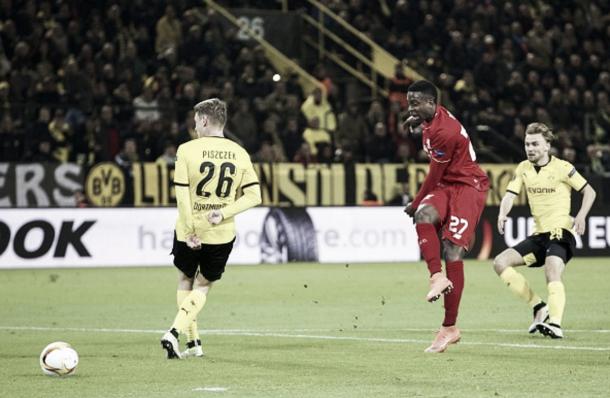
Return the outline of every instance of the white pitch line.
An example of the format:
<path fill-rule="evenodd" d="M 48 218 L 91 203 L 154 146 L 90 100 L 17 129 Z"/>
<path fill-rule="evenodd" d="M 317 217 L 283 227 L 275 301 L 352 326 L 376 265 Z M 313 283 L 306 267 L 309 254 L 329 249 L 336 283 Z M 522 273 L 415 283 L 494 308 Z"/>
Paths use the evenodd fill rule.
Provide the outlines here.
<path fill-rule="evenodd" d="M 393 343 L 427 344 L 430 340 L 390 338 L 341 336 L 291 334 L 274 332 L 252 331 L 233 329 L 225 330 L 203 330 L 199 333 L 206 335 L 233 336 L 262 337 L 269 337 L 290 338 L 323 340 L 354 341 Z M 142 329 L 122 329 L 100 328 L 78 328 L 11 326 L 0 326 L 0 330 L 47 331 L 59 331 L 97 333 L 135 333 L 162 334 L 166 330 Z M 565 350 L 588 351 L 599 351 L 606 352 L 610 351 L 610 347 L 597 347 L 558 345 L 529 344 L 507 343 L 465 341 L 461 340 L 460 345 L 486 346 L 512 348 L 529 349 L 550 349 Z M 428 328 L 421 331 L 430 331 Z"/>
<path fill-rule="evenodd" d="M 303 333 L 307 332 L 316 333 L 324 332 L 328 333 L 349 331 L 366 332 L 429 332 L 431 333 L 437 331 L 433 328 L 360 328 L 352 330 L 351 328 L 335 328 L 331 329 L 325 328 L 304 328 L 288 329 L 281 328 L 277 329 L 207 329 L 200 332 L 206 334 L 241 333 Z M 13 329 L 18 330 L 40 330 L 44 331 L 55 330 L 61 330 L 79 332 L 89 332 L 94 329 L 88 328 L 63 328 L 24 326 L 0 326 L 0 330 L 9 330 Z M 481 328 L 460 328 L 461 331 L 467 333 L 478 333 L 482 332 L 523 334 L 526 329 L 503 329 Z M 114 328 L 110 329 L 102 328 L 96 328 L 95 331 L 100 332 L 135 333 L 163 333 L 167 330 L 157 329 L 120 329 Z M 610 333 L 610 329 L 564 329 L 565 333 L 588 333 L 605 334 Z"/>
<path fill-rule="evenodd" d="M 197 387 L 199 388 L 195 388 L 191 391 L 196 391 L 215 392 L 224 392 L 228 390 L 228 388 L 222 387 Z"/>

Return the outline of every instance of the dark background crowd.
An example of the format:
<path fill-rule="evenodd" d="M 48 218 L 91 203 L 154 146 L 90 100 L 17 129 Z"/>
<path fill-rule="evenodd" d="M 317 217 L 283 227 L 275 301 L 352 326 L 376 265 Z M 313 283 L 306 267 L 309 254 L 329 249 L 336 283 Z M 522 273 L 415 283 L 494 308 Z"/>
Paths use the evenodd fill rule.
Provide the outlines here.
<path fill-rule="evenodd" d="M 405 111 L 404 91 L 410 80 L 398 71 L 390 85 L 390 98 L 350 98 L 344 89 L 347 75 L 326 62 L 303 62 L 303 66 L 326 86 L 327 90 L 304 93 L 295 75 L 278 77 L 261 47 L 237 40 L 236 29 L 227 26 L 201 1 L 36 1 L 0 0 L 0 161 L 70 161 L 85 164 L 113 160 L 125 166 L 134 161 L 160 161 L 172 164 L 177 145 L 194 137 L 192 105 L 214 95 L 229 103 L 227 135 L 243 144 L 258 162 L 393 162 L 426 161 L 417 139 L 407 136 L 400 123 Z M 525 126 L 534 120 L 549 124 L 557 134 L 556 153 L 587 171 L 610 174 L 610 102 L 609 44 L 610 40 L 610 1 L 487 1 L 327 0 L 322 3 L 441 88 L 444 102 L 467 128 L 483 161 L 520 161 Z M 230 7 L 260 7 L 278 9 L 283 5 L 315 15 L 308 1 L 226 1 L 219 2 Z"/>

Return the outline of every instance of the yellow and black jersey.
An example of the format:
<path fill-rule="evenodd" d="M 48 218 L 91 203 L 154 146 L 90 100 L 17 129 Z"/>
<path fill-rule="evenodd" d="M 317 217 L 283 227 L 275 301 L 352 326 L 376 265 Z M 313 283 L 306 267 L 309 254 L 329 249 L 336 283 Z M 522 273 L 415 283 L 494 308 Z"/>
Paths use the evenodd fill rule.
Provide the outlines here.
<path fill-rule="evenodd" d="M 174 176 L 179 215 L 176 224 L 176 232 L 178 241 L 185 241 L 186 234 L 196 234 L 205 244 L 218 244 L 230 242 L 236 236 L 233 216 L 259 204 L 261 200 L 259 182 L 248 153 L 236 143 L 223 137 L 202 137 L 183 144 L 178 147 Z M 220 224 L 213 226 L 207 221 L 207 214 L 212 210 L 221 210 L 225 219 Z M 244 194 L 239 196 L 241 190 Z"/>
<path fill-rule="evenodd" d="M 523 161 L 517 166 L 513 180 L 507 185 L 507 191 L 518 195 L 521 191 L 523 185 L 525 187 L 530 209 L 535 221 L 535 233 L 555 232 L 561 229 L 565 229 L 572 231 L 573 220 L 570 215 L 571 201 L 571 190 L 574 189 L 580 192 L 587 185 L 587 181 L 581 176 L 571 163 L 552 156 L 550 160 L 545 166 L 536 166 L 528 160 Z"/>

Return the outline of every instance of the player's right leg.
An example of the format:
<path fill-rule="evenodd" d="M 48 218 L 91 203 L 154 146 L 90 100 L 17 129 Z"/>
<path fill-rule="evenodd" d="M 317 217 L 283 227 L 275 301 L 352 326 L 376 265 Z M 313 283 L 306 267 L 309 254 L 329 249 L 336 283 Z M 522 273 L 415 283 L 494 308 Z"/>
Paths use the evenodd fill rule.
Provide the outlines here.
<path fill-rule="evenodd" d="M 544 335 L 553 338 L 564 338 L 561 326 L 566 300 L 565 289 L 561 279 L 565 266 L 566 257 L 564 248 L 552 244 L 549 248 L 549 256 L 546 257 L 545 264 L 545 273 L 547 281 L 549 314 L 548 321 L 538 322 L 537 329 Z"/>
<path fill-rule="evenodd" d="M 435 190 L 424 199 L 416 211 L 414 216 L 420 251 L 428 267 L 430 275 L 430 286 L 428 294 L 426 296 L 426 300 L 430 302 L 436 301 L 443 294 L 449 293 L 453 287 L 452 283 L 442 272 L 440 245 L 440 241 L 438 235 L 437 225 L 443 220 L 446 214 L 447 204 L 448 198 L 445 192 L 439 190 Z"/>
<path fill-rule="evenodd" d="M 537 325 L 542 322 L 548 320 L 548 307 L 540 297 L 531 289 L 527 280 L 521 273 L 518 272 L 513 268 L 526 265 L 521 253 L 514 248 L 508 248 L 493 259 L 494 270 L 514 294 L 529 304 L 533 311 L 533 321 L 528 329 L 529 334 L 537 331 Z M 518 250 L 523 250 L 525 246 L 528 246 L 526 251 L 531 250 L 530 244 L 524 244 L 527 240 L 516 246 Z"/>
<path fill-rule="evenodd" d="M 201 345 L 198 330 L 197 320 L 196 317 L 186 330 L 186 349 L 180 353 L 181 358 L 195 357 L 199 357 L 203 356 L 203 351 Z M 183 273 L 179 271 L 179 277 L 177 293 L 177 308 L 179 309 L 188 295 L 192 292 L 193 283 L 195 278 L 190 278 Z"/>
<path fill-rule="evenodd" d="M 200 306 L 197 306 L 196 313 L 191 321 L 186 320 L 187 324 L 186 325 L 188 338 L 185 351 L 181 353 L 181 358 L 196 357 L 203 357 L 204 355 L 201 342 L 198 331 L 192 329 L 198 327 L 196 322 L 197 316 L 201 311 L 207 300 L 207 296 L 214 283 L 207 280 L 201 273 L 197 273 L 193 285 L 193 291 L 197 293 L 201 292 L 203 295 Z M 193 300 L 193 297 L 198 296 L 200 295 L 198 294 L 194 296 L 192 294 L 188 299 Z M 188 305 L 190 303 L 183 303 L 183 306 Z"/>

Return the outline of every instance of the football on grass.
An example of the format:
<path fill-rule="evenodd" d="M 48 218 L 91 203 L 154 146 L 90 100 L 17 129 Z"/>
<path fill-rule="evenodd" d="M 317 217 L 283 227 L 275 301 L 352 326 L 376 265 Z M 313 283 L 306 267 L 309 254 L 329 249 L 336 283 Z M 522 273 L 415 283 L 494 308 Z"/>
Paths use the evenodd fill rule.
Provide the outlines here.
<path fill-rule="evenodd" d="M 54 376 L 65 376 L 74 374 L 79 360 L 77 352 L 66 342 L 53 342 L 45 347 L 40 355 L 40 365 L 42 370 L 45 375 Z"/>

